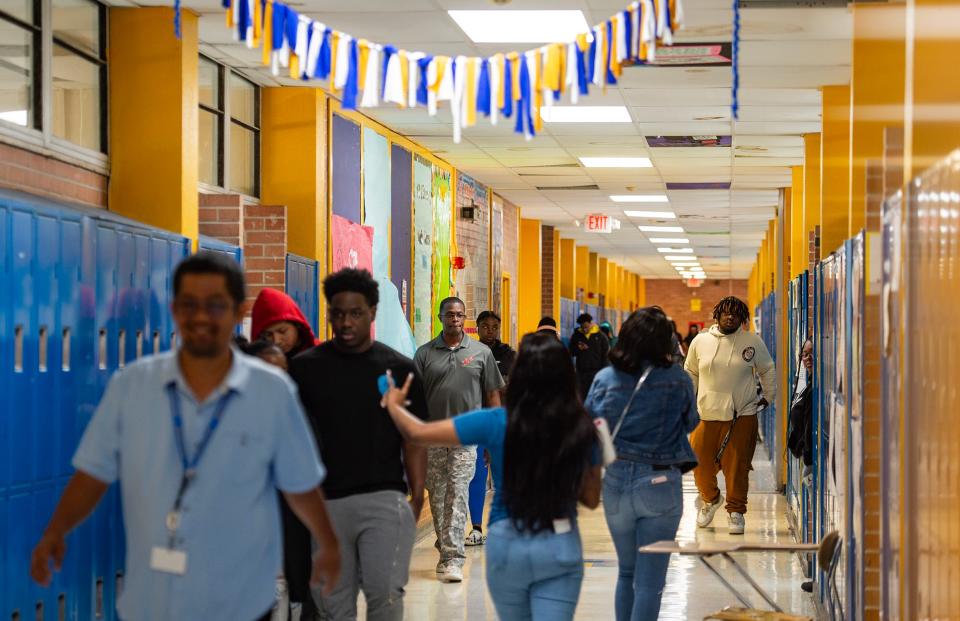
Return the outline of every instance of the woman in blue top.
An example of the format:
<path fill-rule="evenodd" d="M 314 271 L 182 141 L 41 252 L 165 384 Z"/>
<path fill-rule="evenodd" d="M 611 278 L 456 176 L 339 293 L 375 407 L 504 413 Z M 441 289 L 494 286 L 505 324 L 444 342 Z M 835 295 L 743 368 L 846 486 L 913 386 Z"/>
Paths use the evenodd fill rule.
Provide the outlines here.
<path fill-rule="evenodd" d="M 673 363 L 673 330 L 667 316 L 658 307 L 647 307 L 634 312 L 622 326 L 617 344 L 610 354 L 611 365 L 598 373 L 584 405 L 594 417 L 604 417 L 612 431 L 620 427 L 614 441 L 618 459 L 607 468 L 603 483 L 603 499 L 605 514 L 618 556 L 619 570 L 615 599 L 616 621 L 655 621 L 658 617 L 670 555 L 638 554 L 638 548 L 657 541 L 674 539 L 682 513 L 682 475 L 697 464 L 687 436 L 699 423 L 692 382 L 683 369 Z M 639 380 L 648 369 L 649 373 L 636 395 Z"/>
<path fill-rule="evenodd" d="M 411 380 L 408 376 L 403 388 L 395 388 L 392 378 L 383 402 L 403 436 L 414 443 L 435 446 L 485 445 L 490 454 L 495 495 L 490 514 L 486 569 L 488 587 L 499 617 L 505 621 L 521 620 L 566 621 L 574 616 L 583 577 L 582 547 L 576 519 L 578 501 L 593 509 L 599 505 L 600 479 L 595 428 L 577 397 L 577 379 L 568 352 L 554 334 L 534 333 L 523 337 L 506 392 L 506 407 L 480 410 L 439 422 L 425 423 L 408 412 L 404 406 Z"/>

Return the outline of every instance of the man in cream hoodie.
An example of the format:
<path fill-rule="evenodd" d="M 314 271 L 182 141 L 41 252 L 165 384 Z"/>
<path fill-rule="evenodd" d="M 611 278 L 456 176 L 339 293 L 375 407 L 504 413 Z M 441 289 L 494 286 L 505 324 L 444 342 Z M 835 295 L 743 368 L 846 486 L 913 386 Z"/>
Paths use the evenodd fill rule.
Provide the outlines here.
<path fill-rule="evenodd" d="M 701 422 L 689 439 L 700 463 L 694 471 L 701 504 L 697 519 L 698 527 L 708 527 L 724 500 L 717 483 L 717 472 L 723 471 L 728 495 L 726 503 L 730 534 L 744 534 L 750 471 L 758 434 L 757 409 L 773 401 L 775 389 L 775 369 L 773 360 L 760 337 L 743 329 L 749 319 L 749 311 L 745 303 L 732 296 L 719 301 L 712 316 L 717 323 L 694 339 L 689 347 L 684 367 L 693 381 Z M 718 464 L 716 457 L 731 426 L 730 438 Z M 762 397 L 758 398 L 756 386 L 758 376 L 762 387 Z"/>

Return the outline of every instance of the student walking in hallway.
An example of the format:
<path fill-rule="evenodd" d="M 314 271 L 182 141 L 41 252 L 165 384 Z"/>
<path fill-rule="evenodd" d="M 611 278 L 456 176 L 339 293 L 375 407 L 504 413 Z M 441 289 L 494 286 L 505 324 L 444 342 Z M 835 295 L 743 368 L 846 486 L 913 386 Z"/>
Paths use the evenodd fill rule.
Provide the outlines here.
<path fill-rule="evenodd" d="M 585 399 L 596 374 L 609 363 L 607 359 L 610 348 L 610 341 L 601 331 L 590 314 L 584 313 L 577 318 L 578 327 L 571 336 L 569 347 L 571 354 L 575 359 L 581 399 Z"/>
<path fill-rule="evenodd" d="M 487 346 L 467 336 L 464 331 L 465 305 L 459 298 L 447 298 L 440 303 L 439 316 L 443 326 L 442 334 L 418 349 L 415 356 L 415 365 L 423 380 L 431 420 L 445 420 L 484 406 L 495 407 L 500 405 L 500 391 L 505 385 L 492 352 Z M 462 582 L 465 557 L 465 531 L 467 520 L 469 484 L 475 474 L 476 445 L 462 446 L 430 449 L 428 453 L 427 479 L 426 483 L 440 558 L 436 571 L 438 578 L 445 582 Z"/>
<path fill-rule="evenodd" d="M 701 422 L 690 438 L 699 463 L 694 473 L 702 504 L 696 521 L 701 529 L 709 526 L 724 500 L 717 483 L 717 473 L 723 471 L 727 492 L 726 507 L 730 534 L 740 535 L 744 534 L 750 471 L 758 436 L 757 410 L 773 401 L 775 394 L 775 365 L 762 339 L 744 328 L 749 318 L 749 311 L 745 303 L 733 296 L 721 300 L 714 309 L 713 318 L 717 323 L 692 341 L 685 363 L 685 369 L 693 381 Z M 757 377 L 762 387 L 762 398 L 757 395 Z"/>
<path fill-rule="evenodd" d="M 324 484 L 331 519 L 341 546 L 342 572 L 340 583 L 330 594 L 318 594 L 323 618 L 333 621 L 356 620 L 358 591 L 363 591 L 367 606 L 367 619 L 374 621 L 398 621 L 403 618 L 404 587 L 407 583 L 416 522 L 424 501 L 426 449 L 406 443 L 381 410 L 381 391 L 386 389 L 386 372 L 405 375 L 414 372 L 413 362 L 384 344 L 373 341 L 371 328 L 376 318 L 379 299 L 378 284 L 366 270 L 344 269 L 327 277 L 323 284 L 333 338 L 293 359 L 290 369 L 327 464 L 329 475 Z M 427 408 L 420 380 L 414 381 L 409 396 L 411 412 L 426 419 Z"/>
<path fill-rule="evenodd" d="M 599 505 L 600 473 L 595 429 L 577 397 L 574 371 L 566 348 L 551 334 L 536 333 L 524 336 L 506 394 L 506 406 L 476 411 L 451 419 L 424 424 L 404 408 L 413 377 L 408 376 L 400 390 L 392 384 L 384 402 L 391 418 L 408 440 L 432 446 L 455 446 L 482 444 L 488 447 L 496 490 L 489 520 L 490 524 L 486 555 L 486 580 L 499 618 L 505 621 L 563 621 L 573 619 L 584 574 L 582 545 L 577 520 L 577 502 L 594 509 Z"/>
<path fill-rule="evenodd" d="M 313 577 L 328 591 L 337 585 L 340 561 L 336 538 L 331 528 L 320 483 L 325 475 L 292 383 L 281 371 L 232 349 L 233 328 L 244 316 L 245 285 L 239 265 L 219 253 L 200 253 L 181 262 L 174 275 L 172 312 L 182 344 L 177 350 L 146 357 L 115 373 L 72 459 L 76 470 L 33 554 L 31 574 L 37 582 L 49 586 L 51 560 L 59 571 L 65 559 L 67 534 L 88 517 L 113 482 L 120 481 L 126 537 L 126 573 L 117 611 L 122 618 L 143 620 L 200 619 L 229 621 L 269 618 L 282 558 L 277 488 L 320 545 L 313 563 Z"/>

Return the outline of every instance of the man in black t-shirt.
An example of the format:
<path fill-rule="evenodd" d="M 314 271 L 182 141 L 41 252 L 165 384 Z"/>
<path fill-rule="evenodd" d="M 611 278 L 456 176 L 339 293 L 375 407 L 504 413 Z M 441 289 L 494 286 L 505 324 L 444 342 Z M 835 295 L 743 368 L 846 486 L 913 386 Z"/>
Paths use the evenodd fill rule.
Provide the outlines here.
<path fill-rule="evenodd" d="M 369 619 L 402 620 L 404 588 L 407 582 L 417 520 L 423 505 L 427 450 L 406 443 L 380 405 L 381 393 L 387 389 L 386 373 L 388 369 L 396 379 L 416 372 L 414 362 L 384 344 L 372 341 L 371 333 L 379 299 L 378 285 L 366 270 L 345 269 L 329 276 L 323 283 L 334 338 L 296 357 L 289 366 L 328 470 L 324 486 L 330 517 L 340 542 L 342 563 L 340 582 L 328 597 L 315 591 L 325 619 L 356 619 L 358 589 L 363 588 Z M 427 407 L 422 384 L 417 376 L 410 391 L 411 411 L 426 420 Z"/>

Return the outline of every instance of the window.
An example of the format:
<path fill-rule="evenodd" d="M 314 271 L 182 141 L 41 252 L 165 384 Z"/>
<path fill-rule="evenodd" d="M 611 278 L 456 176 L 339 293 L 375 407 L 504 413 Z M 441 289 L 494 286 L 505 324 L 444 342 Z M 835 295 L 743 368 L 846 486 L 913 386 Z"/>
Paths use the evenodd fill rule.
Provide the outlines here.
<path fill-rule="evenodd" d="M 260 89 L 256 84 L 208 58 L 201 56 L 199 62 L 199 144 L 200 148 L 199 167 L 200 182 L 250 196 L 258 196 L 260 187 Z"/>
<path fill-rule="evenodd" d="M 106 82 L 106 8 L 93 0 L 5 0 L 0 6 L 0 45 L 5 50 L 4 62 L 0 64 L 0 121 L 40 132 L 46 142 L 53 138 L 67 141 L 93 151 L 106 152 Z"/>

